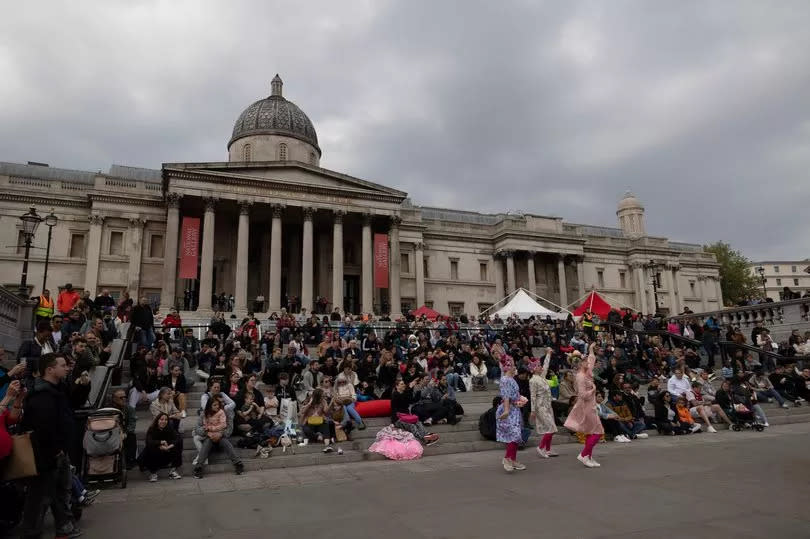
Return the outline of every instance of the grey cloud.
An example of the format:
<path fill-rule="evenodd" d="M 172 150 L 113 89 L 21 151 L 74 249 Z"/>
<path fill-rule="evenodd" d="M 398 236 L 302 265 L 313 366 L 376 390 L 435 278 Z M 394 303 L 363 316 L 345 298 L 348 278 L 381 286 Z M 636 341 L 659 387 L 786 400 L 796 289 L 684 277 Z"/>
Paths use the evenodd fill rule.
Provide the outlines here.
<path fill-rule="evenodd" d="M 0 160 L 42 160 L 64 168 L 105 169 L 112 163 L 154 167 L 168 161 L 223 159 L 234 120 L 247 104 L 267 94 L 270 78 L 278 71 L 285 80 L 285 95 L 304 109 L 316 125 L 324 154 L 321 165 L 408 191 L 416 203 L 490 211 L 521 210 L 595 224 L 614 226 L 616 202 L 628 187 L 645 203 L 650 233 L 698 243 L 724 239 L 753 258 L 809 256 L 810 240 L 801 234 L 803 217 L 810 200 L 810 184 L 805 179 L 810 163 L 810 32 L 810 6 L 805 2 L 668 3 L 626 2 L 366 2 L 317 2 L 149 3 L 100 2 L 80 13 L 60 3 L 28 3 L 0 17 L 0 66 L 7 80 L 0 88 Z"/>

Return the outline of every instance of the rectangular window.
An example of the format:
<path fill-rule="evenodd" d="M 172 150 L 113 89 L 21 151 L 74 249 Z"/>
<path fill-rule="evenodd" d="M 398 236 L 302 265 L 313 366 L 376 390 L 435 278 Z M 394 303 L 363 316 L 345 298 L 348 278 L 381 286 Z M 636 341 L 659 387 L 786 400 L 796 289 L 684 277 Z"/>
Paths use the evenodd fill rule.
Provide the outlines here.
<path fill-rule="evenodd" d="M 71 234 L 69 256 L 71 258 L 85 258 L 85 234 L 79 233 Z"/>
<path fill-rule="evenodd" d="M 414 306 L 415 300 L 411 298 L 401 298 L 401 313 L 406 314 L 415 308 Z"/>
<path fill-rule="evenodd" d="M 488 309 L 493 305 L 489 303 L 478 303 L 478 312 L 480 313 Z"/>
<path fill-rule="evenodd" d="M 429 270 L 428 258 L 423 258 L 423 275 L 426 280 L 430 277 Z"/>
<path fill-rule="evenodd" d="M 797 271 L 797 266 L 793 265 L 792 267 L 791 265 L 791 271 L 792 273 L 796 273 Z"/>
<path fill-rule="evenodd" d="M 123 255 L 123 231 L 111 231 L 110 234 L 109 255 Z"/>
<path fill-rule="evenodd" d="M 776 280 L 776 284 L 777 286 L 781 286 L 782 282 L 782 279 L 781 278 L 777 278 Z"/>
<path fill-rule="evenodd" d="M 464 302 L 449 302 L 448 305 L 449 314 L 452 316 L 459 316 L 463 314 L 464 310 Z"/>
<path fill-rule="evenodd" d="M 774 268 L 773 269 L 774 273 L 779 273 L 779 267 L 780 266 L 776 265 L 772 267 Z"/>
<path fill-rule="evenodd" d="M 598 287 L 600 288 L 604 288 L 605 286 L 604 274 L 604 270 L 598 270 L 597 273 L 597 277 Z"/>
<path fill-rule="evenodd" d="M 799 284 L 799 279 L 795 278 L 794 277 L 793 282 L 794 286 L 798 286 Z"/>
<path fill-rule="evenodd" d="M 25 248 L 25 235 L 22 230 L 18 230 L 16 249 L 16 254 L 24 254 Z"/>
<path fill-rule="evenodd" d="M 409 260 L 409 254 L 407 253 L 401 253 L 401 258 L 400 262 L 401 266 L 401 270 L 399 270 L 403 273 L 410 273 Z"/>
<path fill-rule="evenodd" d="M 620 288 L 624 289 L 625 287 L 626 289 L 626 274 L 624 271 L 620 271 L 619 274 Z"/>
<path fill-rule="evenodd" d="M 163 258 L 164 254 L 164 243 L 162 235 L 153 234 L 150 239 L 149 254 L 149 258 Z"/>
<path fill-rule="evenodd" d="M 458 261 L 456 260 L 451 260 L 450 263 L 450 276 L 451 280 L 458 280 Z"/>
<path fill-rule="evenodd" d="M 480 280 L 483 281 L 488 281 L 488 267 L 487 263 L 480 263 L 479 268 L 480 266 Z"/>

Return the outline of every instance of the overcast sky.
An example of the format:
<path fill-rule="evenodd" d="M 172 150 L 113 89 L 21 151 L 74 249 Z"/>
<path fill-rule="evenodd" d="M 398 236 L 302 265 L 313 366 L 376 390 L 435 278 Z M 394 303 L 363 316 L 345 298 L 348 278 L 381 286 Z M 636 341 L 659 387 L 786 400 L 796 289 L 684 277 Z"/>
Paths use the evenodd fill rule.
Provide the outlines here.
<path fill-rule="evenodd" d="M 0 161 L 42 161 L 64 169 L 107 170 L 111 163 L 157 168 L 164 162 L 227 160 L 226 145 L 236 118 L 247 105 L 269 94 L 269 82 L 277 71 L 285 81 L 284 94 L 306 112 L 315 125 L 323 153 L 321 166 L 407 191 L 415 203 L 484 211 L 519 211 L 560 216 L 569 221 L 616 227 L 615 205 L 628 188 L 646 205 L 648 233 L 701 244 L 723 239 L 753 258 L 810 258 L 808 224 L 810 202 L 810 2 L 689 2 L 379 1 L 273 2 L 129 1 L 39 2 L 33 0 L 0 5 Z"/>

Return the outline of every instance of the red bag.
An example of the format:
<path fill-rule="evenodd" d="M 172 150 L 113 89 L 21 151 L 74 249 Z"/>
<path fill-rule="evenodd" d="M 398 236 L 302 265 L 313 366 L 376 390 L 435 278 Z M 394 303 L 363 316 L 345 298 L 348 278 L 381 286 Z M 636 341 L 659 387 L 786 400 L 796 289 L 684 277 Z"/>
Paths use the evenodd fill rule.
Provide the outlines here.
<path fill-rule="evenodd" d="M 403 423 L 414 424 L 418 423 L 419 420 L 417 415 L 411 414 L 406 414 L 397 412 L 397 416 L 398 420 L 402 421 Z"/>

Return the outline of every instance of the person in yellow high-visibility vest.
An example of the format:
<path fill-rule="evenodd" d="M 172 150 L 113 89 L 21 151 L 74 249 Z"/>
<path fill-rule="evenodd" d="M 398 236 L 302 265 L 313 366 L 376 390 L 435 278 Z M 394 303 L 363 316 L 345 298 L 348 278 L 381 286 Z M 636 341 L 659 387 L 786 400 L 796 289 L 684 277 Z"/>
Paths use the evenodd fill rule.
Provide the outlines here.
<path fill-rule="evenodd" d="M 50 290 L 45 289 L 39 297 L 39 302 L 35 312 L 37 321 L 44 320 L 50 320 L 54 313 L 54 302 L 50 295 Z"/>
<path fill-rule="evenodd" d="M 593 315 L 589 309 L 583 314 L 582 321 L 582 326 L 584 331 L 592 343 L 595 338 L 593 318 Z"/>

